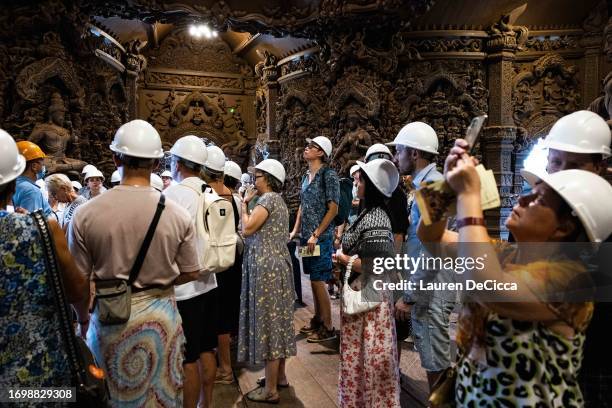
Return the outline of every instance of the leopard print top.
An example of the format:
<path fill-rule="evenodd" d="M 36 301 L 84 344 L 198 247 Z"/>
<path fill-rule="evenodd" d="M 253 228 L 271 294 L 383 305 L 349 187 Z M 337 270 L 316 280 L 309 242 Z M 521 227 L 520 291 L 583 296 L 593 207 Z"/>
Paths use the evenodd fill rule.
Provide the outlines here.
<path fill-rule="evenodd" d="M 478 363 L 470 358 L 462 358 L 458 365 L 458 374 L 456 386 L 456 401 L 460 407 L 527 407 L 541 408 L 556 407 L 560 408 L 573 407 L 582 407 L 584 403 L 577 381 L 577 376 L 582 360 L 582 353 L 585 337 L 582 332 L 578 332 L 571 340 L 535 322 L 516 321 L 490 313 L 486 325 L 486 367 L 480 367 Z"/>

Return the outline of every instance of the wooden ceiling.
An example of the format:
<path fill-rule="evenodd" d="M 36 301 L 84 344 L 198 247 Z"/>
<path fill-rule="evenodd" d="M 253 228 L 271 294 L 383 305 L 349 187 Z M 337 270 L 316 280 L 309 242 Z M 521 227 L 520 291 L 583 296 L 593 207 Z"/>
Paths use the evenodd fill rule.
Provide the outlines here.
<path fill-rule="evenodd" d="M 428 11 L 411 21 L 411 30 L 423 30 L 447 28 L 452 27 L 457 28 L 468 27 L 472 29 L 485 29 L 500 18 L 501 14 L 506 14 L 524 4 L 526 0 L 432 0 L 433 4 Z M 599 7 L 605 10 L 607 2 L 600 0 L 533 0 L 528 2 L 525 11 L 516 19 L 516 24 L 524 25 L 533 30 L 542 30 L 560 28 L 580 28 L 591 11 Z M 265 34 L 238 32 L 228 29 L 219 34 L 235 53 L 253 65 L 262 59 L 263 51 L 269 51 L 280 59 L 297 50 L 303 49 L 313 45 L 313 41 L 286 35 L 280 38 Z M 156 47 L 178 24 L 149 23 L 134 19 L 130 20 L 119 17 L 94 17 L 95 21 L 104 29 L 109 30 L 118 41 L 124 44 L 136 39 L 146 42 L 148 47 Z M 269 1 L 236 0 L 225 3 L 234 9 L 244 10 L 254 16 L 259 12 L 264 14 L 276 7 L 275 18 L 292 17 L 291 13 L 284 14 L 279 5 Z M 213 2 L 192 0 L 181 3 L 180 7 L 187 5 L 192 9 L 198 9 L 198 5 L 210 8 Z M 313 0 L 293 0 L 293 7 L 318 7 Z M 190 24 L 195 20 L 190 17 L 184 17 L 179 24 Z M 171 10 L 172 4 L 166 8 Z"/>

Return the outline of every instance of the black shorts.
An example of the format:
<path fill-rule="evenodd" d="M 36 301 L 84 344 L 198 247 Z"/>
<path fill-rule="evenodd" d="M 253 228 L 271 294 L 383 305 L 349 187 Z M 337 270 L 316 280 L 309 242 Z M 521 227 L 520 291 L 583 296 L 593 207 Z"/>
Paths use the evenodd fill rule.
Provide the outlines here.
<path fill-rule="evenodd" d="M 226 334 L 237 335 L 238 331 L 240 310 L 240 303 L 242 279 L 242 256 L 237 254 L 234 265 L 227 270 L 216 274 L 218 297 L 218 305 L 219 311 L 217 323 L 217 333 L 220 335 Z"/>
<path fill-rule="evenodd" d="M 193 298 L 177 302 L 178 309 L 182 319 L 183 329 L 186 341 L 184 364 L 196 362 L 199 358 L 200 354 L 204 352 L 212 352 L 218 346 L 217 337 L 217 328 L 216 326 L 218 317 L 217 294 L 217 289 L 215 288 L 206 293 L 197 296 Z"/>

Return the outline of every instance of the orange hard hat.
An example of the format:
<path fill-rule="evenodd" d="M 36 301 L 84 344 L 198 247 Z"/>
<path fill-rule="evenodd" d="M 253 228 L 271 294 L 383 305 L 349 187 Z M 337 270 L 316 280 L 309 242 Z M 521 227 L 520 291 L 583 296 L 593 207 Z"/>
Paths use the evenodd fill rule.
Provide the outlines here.
<path fill-rule="evenodd" d="M 26 161 L 29 161 L 46 157 L 45 153 L 42 150 L 38 145 L 29 141 L 18 141 L 17 145 L 19 153 L 25 157 Z"/>

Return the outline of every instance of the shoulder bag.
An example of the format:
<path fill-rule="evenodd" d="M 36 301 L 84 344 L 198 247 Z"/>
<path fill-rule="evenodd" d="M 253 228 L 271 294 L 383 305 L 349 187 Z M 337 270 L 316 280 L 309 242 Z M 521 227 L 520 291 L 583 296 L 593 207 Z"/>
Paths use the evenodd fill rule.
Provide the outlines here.
<path fill-rule="evenodd" d="M 99 280 L 95 280 L 95 288 L 96 304 L 98 320 L 101 324 L 106 325 L 124 324 L 129 320 L 131 313 L 131 301 L 132 285 L 137 278 L 145 257 L 148 250 L 162 212 L 165 207 L 165 196 L 161 193 L 156 211 L 132 268 L 128 280 L 121 279 Z"/>
<path fill-rule="evenodd" d="M 362 301 L 362 295 L 361 291 L 356 291 L 351 288 L 348 282 L 349 277 L 351 273 L 353 263 L 358 257 L 358 255 L 352 255 L 347 265 L 344 277 L 344 282 L 342 292 L 342 312 L 349 315 L 353 315 L 367 312 L 376 308 L 380 305 L 381 302 L 374 302 Z"/>

